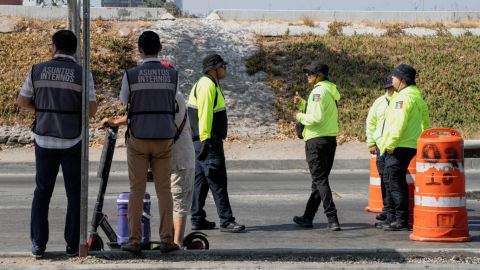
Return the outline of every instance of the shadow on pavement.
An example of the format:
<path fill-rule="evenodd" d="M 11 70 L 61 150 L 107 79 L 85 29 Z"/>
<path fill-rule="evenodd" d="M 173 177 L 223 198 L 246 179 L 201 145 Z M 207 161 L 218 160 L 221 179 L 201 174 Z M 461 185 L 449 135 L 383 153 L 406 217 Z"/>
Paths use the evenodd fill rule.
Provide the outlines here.
<path fill-rule="evenodd" d="M 297 231 L 310 230 L 323 229 L 327 229 L 326 223 L 314 223 L 314 228 L 306 228 L 300 227 L 292 223 L 290 224 L 277 224 L 273 225 L 255 226 L 248 227 L 247 229 L 249 232 L 260 231 Z M 373 225 L 368 223 L 341 223 L 341 227 L 343 231 L 347 231 L 360 230 L 369 229 L 373 228 Z"/>

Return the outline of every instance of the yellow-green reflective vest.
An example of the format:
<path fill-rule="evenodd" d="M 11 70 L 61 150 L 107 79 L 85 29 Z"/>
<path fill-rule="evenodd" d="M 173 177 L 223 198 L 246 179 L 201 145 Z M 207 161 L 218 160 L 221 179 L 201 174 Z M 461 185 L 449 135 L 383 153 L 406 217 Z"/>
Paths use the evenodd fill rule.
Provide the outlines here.
<path fill-rule="evenodd" d="M 200 78 L 198 82 L 192 87 L 187 105 L 192 132 L 193 140 L 197 140 L 204 141 L 210 138 L 219 139 L 225 139 L 227 135 L 228 125 L 227 113 L 226 110 L 224 96 L 220 87 L 216 82 L 214 78 L 206 74 Z"/>
<path fill-rule="evenodd" d="M 385 115 L 389 102 L 392 97 L 386 94 L 376 99 L 373 104 L 369 110 L 366 121 L 366 129 L 367 145 L 369 148 L 375 146 L 380 146 L 381 142 L 383 127 L 385 120 Z"/>
<path fill-rule="evenodd" d="M 303 137 L 305 141 L 317 137 L 332 136 L 336 136 L 339 130 L 338 123 L 338 114 L 337 103 L 340 99 L 340 95 L 335 84 L 327 80 L 319 82 L 315 85 L 308 98 L 308 105 L 305 100 L 301 100 L 297 107 L 301 111 L 305 111 L 305 113 L 297 113 L 296 120 L 305 126 L 303 133 Z"/>
<path fill-rule="evenodd" d="M 417 144 L 417 140 L 423 130 L 428 129 L 430 124 L 428 107 L 422 97 L 420 89 L 414 85 L 410 85 L 399 92 L 393 95 L 386 112 L 385 121 L 383 132 L 382 142 L 379 148 L 382 154 L 389 150 L 393 151 L 395 148 L 400 147 L 411 148 L 416 149 Z"/>

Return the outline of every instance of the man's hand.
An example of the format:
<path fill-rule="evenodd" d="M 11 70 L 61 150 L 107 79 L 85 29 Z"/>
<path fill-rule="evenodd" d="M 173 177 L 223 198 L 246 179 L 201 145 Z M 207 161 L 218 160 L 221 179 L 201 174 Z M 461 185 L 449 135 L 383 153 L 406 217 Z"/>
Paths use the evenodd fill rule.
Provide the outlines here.
<path fill-rule="evenodd" d="M 375 155 L 377 154 L 377 151 L 376 146 L 373 146 L 369 148 L 369 150 L 370 154 Z"/>
<path fill-rule="evenodd" d="M 202 144 L 201 149 L 197 157 L 198 160 L 201 161 L 205 160 L 211 147 L 211 143 L 210 139 L 208 139 L 202 142 Z"/>
<path fill-rule="evenodd" d="M 299 104 L 302 99 L 299 95 L 298 92 L 296 92 L 294 97 L 294 101 L 293 99 L 295 105 Z"/>
<path fill-rule="evenodd" d="M 114 127 L 112 126 L 116 126 L 113 119 L 111 118 L 107 118 L 107 117 L 103 119 L 102 119 L 100 123 L 100 128 L 102 128 L 108 125 L 109 126 Z"/>

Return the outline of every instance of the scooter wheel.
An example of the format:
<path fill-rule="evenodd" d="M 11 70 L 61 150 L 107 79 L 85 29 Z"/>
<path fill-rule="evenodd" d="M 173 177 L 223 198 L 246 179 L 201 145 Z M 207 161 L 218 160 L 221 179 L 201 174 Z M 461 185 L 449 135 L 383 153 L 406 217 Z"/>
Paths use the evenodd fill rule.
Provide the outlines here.
<path fill-rule="evenodd" d="M 207 238 L 206 239 L 207 235 L 201 232 L 192 232 L 185 237 L 183 241 L 183 245 L 187 250 L 194 249 L 203 249 L 208 250 L 209 248 L 209 242 Z"/>
<path fill-rule="evenodd" d="M 103 241 L 99 235 L 98 234 L 93 234 L 88 242 L 89 250 L 94 251 L 99 251 L 104 250 L 104 245 Z"/>

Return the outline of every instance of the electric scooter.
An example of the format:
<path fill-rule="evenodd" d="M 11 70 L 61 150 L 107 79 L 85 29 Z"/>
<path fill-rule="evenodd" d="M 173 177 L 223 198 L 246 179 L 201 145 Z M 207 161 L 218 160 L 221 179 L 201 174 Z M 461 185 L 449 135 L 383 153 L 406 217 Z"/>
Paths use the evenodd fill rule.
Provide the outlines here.
<path fill-rule="evenodd" d="M 87 243 L 89 250 L 94 251 L 104 250 L 104 243 L 98 232 L 98 226 L 102 229 L 109 241 L 107 244 L 110 249 L 119 249 L 120 245 L 118 242 L 117 234 L 108 221 L 107 215 L 103 213 L 103 204 L 107 186 L 117 138 L 118 127 L 106 126 L 106 133 L 99 166 L 97 173 L 97 177 L 101 178 L 99 191 L 92 218 L 89 234 L 89 238 Z M 207 235 L 201 232 L 193 232 L 184 237 L 183 246 L 187 249 L 209 249 L 209 243 L 207 238 Z M 154 249 L 158 249 L 158 243 L 152 242 L 148 245 L 142 245 L 142 249 L 147 250 Z"/>

